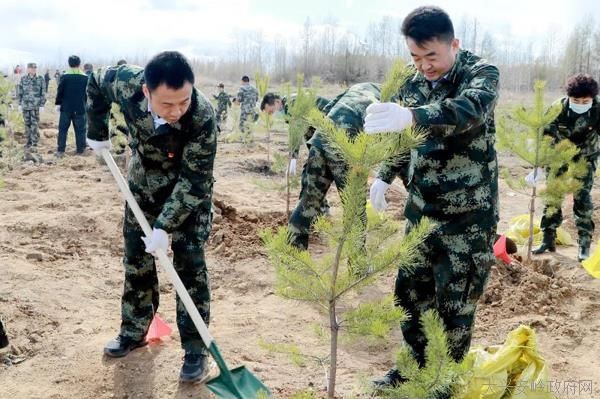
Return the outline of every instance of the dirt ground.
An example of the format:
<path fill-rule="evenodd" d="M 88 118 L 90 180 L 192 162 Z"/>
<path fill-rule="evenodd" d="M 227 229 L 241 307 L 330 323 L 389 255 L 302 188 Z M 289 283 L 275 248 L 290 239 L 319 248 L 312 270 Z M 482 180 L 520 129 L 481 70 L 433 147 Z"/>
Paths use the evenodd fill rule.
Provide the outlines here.
<path fill-rule="evenodd" d="M 175 330 L 170 338 L 136 351 L 122 359 L 106 359 L 101 351 L 105 343 L 118 333 L 123 275 L 121 267 L 122 241 L 121 234 L 123 202 L 108 170 L 91 155 L 80 157 L 71 152 L 63 160 L 37 165 L 25 162 L 5 177 L 5 186 L 0 191 L 0 313 L 8 330 L 11 346 L 0 358 L 0 398 L 210 398 L 202 384 L 180 384 L 177 379 L 183 356 L 176 329 L 174 291 L 161 272 L 161 315 Z M 273 272 L 259 241 L 257 230 L 285 224 L 285 193 L 265 186 L 283 182 L 283 174 L 265 174 L 266 146 L 261 134 L 253 144 L 220 142 L 216 164 L 215 202 L 219 212 L 206 252 L 212 283 L 212 318 L 210 328 L 230 366 L 244 364 L 281 398 L 293 391 L 310 388 L 320 389 L 324 383 L 323 368 L 308 361 L 304 367 L 296 367 L 287 356 L 270 353 L 258 345 L 260 341 L 296 343 L 308 355 L 323 356 L 329 347 L 306 326 L 326 319 L 310 305 L 281 299 L 273 294 Z M 532 325 L 537 332 L 540 350 L 552 369 L 551 380 L 563 384 L 568 381 L 593 380 L 594 394 L 556 395 L 565 398 L 600 398 L 600 281 L 590 277 L 575 260 L 577 247 L 561 247 L 535 270 L 518 265 L 494 267 L 492 278 L 479 306 L 473 345 L 501 344 L 509 331 L 522 323 Z M 340 396 L 360 395 L 366 381 L 385 372 L 392 365 L 393 354 L 401 340 L 399 332 L 384 346 L 344 343 L 340 349 L 338 379 Z M 500 231 L 505 230 L 511 217 L 528 212 L 528 197 L 514 193 L 502 182 Z M 42 155 L 52 161 L 57 131 L 49 125 L 42 132 Z M 398 181 L 388 198 L 391 213 L 400 216 L 405 192 Z M 368 295 L 382 296 L 392 291 L 394 275 L 389 273 Z M 572 212 L 566 211 L 565 227 L 575 237 Z M 328 195 L 335 212 L 340 205 L 336 190 Z M 502 165 L 517 165 L 516 159 L 501 154 Z M 274 148 L 283 154 L 281 131 Z M 600 193 L 595 185 L 592 197 L 598 203 Z M 319 253 L 319 244 L 312 247 Z"/>

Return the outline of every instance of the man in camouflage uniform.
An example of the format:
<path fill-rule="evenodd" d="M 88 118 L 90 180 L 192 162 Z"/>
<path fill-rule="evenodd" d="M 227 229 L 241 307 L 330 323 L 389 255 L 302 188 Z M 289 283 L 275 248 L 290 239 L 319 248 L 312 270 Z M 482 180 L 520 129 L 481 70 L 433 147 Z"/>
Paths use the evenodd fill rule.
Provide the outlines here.
<path fill-rule="evenodd" d="M 331 185 L 334 181 L 339 192 L 343 190 L 348 167 L 341 156 L 327 147 L 322 133 L 316 130 L 308 142 L 309 154 L 303 170 L 302 185 L 299 202 L 289 218 L 288 229 L 290 233 L 290 243 L 298 248 L 307 249 L 311 224 L 321 211 L 322 204 Z M 344 128 L 351 139 L 358 134 L 362 127 L 367 106 L 380 99 L 380 86 L 372 83 L 361 83 L 351 87 L 326 105 L 327 116 L 339 128 Z M 363 222 L 366 222 L 366 214 Z"/>
<path fill-rule="evenodd" d="M 254 86 L 250 85 L 248 76 L 242 76 L 242 84 L 238 92 L 236 100 L 240 105 L 240 111 L 241 109 L 239 127 L 240 131 L 244 133 L 249 133 L 250 129 L 247 123 L 249 118 L 254 122 L 258 119 L 258 114 L 256 111 L 256 104 L 258 100 L 258 91 Z"/>
<path fill-rule="evenodd" d="M 436 309 L 445 325 L 451 356 L 459 362 L 469 350 L 477 303 L 484 290 L 494 258 L 493 248 L 498 218 L 498 191 L 494 117 L 499 77 L 498 69 L 472 53 L 460 49 L 448 13 L 437 7 L 418 7 L 404 19 L 402 29 L 417 72 L 401 89 L 397 98 L 402 106 L 395 103 L 374 104 L 367 109 L 365 133 L 400 131 L 412 124 L 428 133 L 424 144 L 412 151 L 409 160 L 390 160 L 383 164 L 371 189 L 371 200 L 375 209 L 385 208 L 384 194 L 395 177 L 401 176 L 409 192 L 405 212 L 408 231 L 424 217 L 432 219 L 436 226 L 420 249 L 414 271 L 399 270 L 394 291 L 397 304 L 407 310 L 412 318 L 402 325 L 404 339 L 419 364 L 424 366 L 426 341 L 421 324 L 421 314 L 430 309 Z M 405 381 L 394 367 L 380 380 L 373 381 L 377 388 L 388 387 Z"/>
<path fill-rule="evenodd" d="M 204 255 L 204 245 L 211 228 L 211 202 L 213 183 L 213 166 L 216 149 L 216 125 L 214 111 L 208 99 L 194 87 L 194 77 L 190 64 L 181 53 L 168 51 L 158 54 L 148 63 L 145 69 L 131 65 L 116 66 L 98 70 L 90 76 L 88 86 L 88 143 L 96 153 L 110 147 L 108 121 L 112 102 L 119 104 L 129 129 L 132 154 L 128 170 L 129 187 L 154 230 L 150 237 L 145 237 L 131 210 L 126 206 L 123 226 L 125 283 L 122 299 L 121 328 L 119 335 L 105 346 L 105 354 L 112 357 L 126 356 L 132 349 L 145 345 L 144 339 L 159 303 L 159 289 L 153 253 L 158 249 L 166 251 L 168 247 L 168 234 L 172 234 L 172 248 L 174 255 L 174 266 L 205 322 L 209 322 L 210 297 L 208 276 Z M 185 355 L 180 377 L 184 381 L 200 379 L 206 370 L 206 349 L 197 330 L 179 298 L 177 296 L 177 322 Z"/>
<path fill-rule="evenodd" d="M 578 161 L 583 156 L 587 162 L 587 173 L 581 180 L 583 187 L 573 195 L 573 211 L 578 232 L 579 244 L 578 260 L 582 261 L 589 257 L 591 241 L 595 225 L 592 219 L 593 213 L 593 205 L 590 193 L 592 188 L 600 147 L 600 99 L 598 95 L 598 84 L 590 75 L 579 74 L 567 79 L 567 96 L 557 100 L 561 105 L 562 111 L 556 119 L 544 129 L 544 134 L 552 138 L 555 143 L 567 139 L 577 146 L 579 152 L 574 161 Z M 536 255 L 547 251 L 555 252 L 556 229 L 562 224 L 562 212 L 560 208 L 550 216 L 546 207 L 541 223 L 543 234 L 543 240 L 541 245 L 532 252 Z"/>
<path fill-rule="evenodd" d="M 37 75 L 37 65 L 34 63 L 28 63 L 27 68 L 28 74 L 22 77 L 17 87 L 17 97 L 20 111 L 22 111 L 25 125 L 27 141 L 26 148 L 33 152 L 37 152 L 37 147 L 39 140 L 39 131 L 38 127 L 40 116 L 40 112 L 43 112 L 44 106 L 46 101 L 45 92 L 46 94 L 44 77 Z"/>
<path fill-rule="evenodd" d="M 281 113 L 286 119 L 288 124 L 290 115 L 289 110 L 290 106 L 294 103 L 296 94 L 292 95 L 289 100 L 284 96 L 283 98 L 279 95 L 268 91 L 262 99 L 260 109 L 270 115 Z M 288 171 L 289 175 L 296 176 L 297 159 L 300 149 L 299 147 L 291 151 L 291 158 L 288 167 Z M 327 106 L 331 100 L 317 95 L 315 105 L 317 109 L 326 115 L 328 111 Z M 314 127 L 309 126 L 304 135 L 305 142 L 308 150 L 310 150 L 310 146 L 309 142 L 315 131 Z M 329 214 L 329 204 L 324 196 L 320 209 L 320 214 Z M 301 182 L 302 182 L 302 187 L 300 195 L 301 197 L 306 183 L 306 167 L 303 167 Z"/>
<path fill-rule="evenodd" d="M 216 115 L 217 123 L 226 122 L 228 112 L 228 108 L 230 108 L 232 104 L 231 100 L 230 95 L 225 92 L 223 82 L 218 85 L 219 92 L 218 95 L 212 95 L 217 101 L 217 108 Z"/>

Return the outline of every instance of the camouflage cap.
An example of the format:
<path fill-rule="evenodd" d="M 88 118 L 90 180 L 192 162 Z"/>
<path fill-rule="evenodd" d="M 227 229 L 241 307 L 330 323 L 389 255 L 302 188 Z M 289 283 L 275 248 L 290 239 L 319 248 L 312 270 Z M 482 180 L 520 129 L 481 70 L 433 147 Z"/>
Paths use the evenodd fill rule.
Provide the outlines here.
<path fill-rule="evenodd" d="M 27 68 L 37 68 L 37 64 L 32 62 L 31 62 L 27 64 Z"/>

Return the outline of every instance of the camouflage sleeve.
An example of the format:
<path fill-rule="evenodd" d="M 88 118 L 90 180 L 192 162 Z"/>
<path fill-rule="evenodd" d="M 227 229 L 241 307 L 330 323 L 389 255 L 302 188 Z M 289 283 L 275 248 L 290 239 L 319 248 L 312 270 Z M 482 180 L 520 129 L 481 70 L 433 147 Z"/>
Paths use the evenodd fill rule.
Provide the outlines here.
<path fill-rule="evenodd" d="M 46 101 L 45 83 L 42 76 L 38 76 L 39 86 L 39 103 L 40 107 L 43 107 L 45 105 Z"/>
<path fill-rule="evenodd" d="M 382 180 L 388 184 L 392 183 L 396 177 L 400 177 L 406 187 L 407 184 L 408 166 L 410 159 L 404 156 L 402 157 L 396 157 L 390 158 L 382 163 L 378 172 L 377 177 Z"/>
<path fill-rule="evenodd" d="M 552 138 L 556 141 L 560 140 L 559 139 L 558 130 L 558 122 L 561 116 L 562 115 L 560 115 L 551 122 L 551 123 L 544 127 L 544 135 L 548 136 Z M 562 104 L 562 109 L 561 114 L 565 111 L 565 106 L 568 106 L 565 100 L 561 98 L 553 103 L 552 106 L 556 106 L 557 102 Z"/>
<path fill-rule="evenodd" d="M 240 89 L 237 94 L 236 99 L 238 102 L 238 103 L 242 104 L 241 103 L 243 99 L 244 94 L 242 89 L 240 87 Z"/>
<path fill-rule="evenodd" d="M 484 124 L 488 115 L 494 108 L 498 95 L 498 89 L 499 73 L 497 67 L 490 65 L 485 65 L 474 72 L 467 86 L 453 98 L 449 98 L 438 102 L 418 107 L 412 108 L 415 123 L 422 126 L 441 125 L 450 125 L 455 128 L 439 130 L 448 135 L 460 134 L 475 127 Z"/>
<path fill-rule="evenodd" d="M 217 144 L 215 120 L 212 118 L 201 127 L 205 134 L 199 134 L 197 139 L 191 141 L 184 147 L 179 178 L 171 194 L 163 206 L 162 210 L 153 227 L 171 232 L 176 229 L 196 210 L 200 210 L 199 216 L 199 223 L 205 225 L 197 227 L 208 230 L 210 226 L 210 218 L 213 181 L 213 167 Z"/>
<path fill-rule="evenodd" d="M 90 75 L 87 87 L 87 104 L 86 108 L 87 112 L 88 128 L 87 137 L 96 141 L 105 141 L 109 139 L 109 120 L 112 101 L 107 95 L 104 89 L 104 85 L 114 83 L 103 79 L 105 71 L 99 70 Z M 98 83 L 102 81 L 102 85 Z"/>

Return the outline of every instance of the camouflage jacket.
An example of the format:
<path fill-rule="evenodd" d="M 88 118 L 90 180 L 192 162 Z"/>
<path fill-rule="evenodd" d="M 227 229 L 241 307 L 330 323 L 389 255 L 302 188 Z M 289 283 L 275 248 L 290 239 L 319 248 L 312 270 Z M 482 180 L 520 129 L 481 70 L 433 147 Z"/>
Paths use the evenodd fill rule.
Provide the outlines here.
<path fill-rule="evenodd" d="M 250 84 L 246 84 L 241 86 L 237 95 L 237 100 L 239 103 L 241 108 L 241 112 L 246 113 L 251 113 L 255 112 L 256 104 L 258 100 L 258 92 L 255 87 L 251 86 Z"/>
<path fill-rule="evenodd" d="M 322 111 L 327 113 L 327 117 L 333 121 L 337 127 L 345 129 L 350 138 L 355 137 L 362 130 L 366 113 L 366 108 L 371 104 L 380 100 L 380 93 L 381 89 L 380 85 L 373 83 L 360 83 L 352 86 L 325 105 Z M 324 139 L 321 133 L 317 130 L 307 144 L 324 150 Z"/>
<path fill-rule="evenodd" d="M 43 76 L 36 75 L 32 77 L 28 75 L 23 76 L 17 86 L 17 96 L 19 104 L 24 110 L 32 110 L 44 106 L 46 101 L 45 92 L 45 84 Z"/>
<path fill-rule="evenodd" d="M 226 93 L 223 91 L 217 95 L 213 95 L 213 96 L 217 101 L 217 106 L 218 110 L 226 110 L 232 105 L 230 96 Z"/>
<path fill-rule="evenodd" d="M 496 67 L 467 51 L 461 49 L 450 72 L 434 87 L 418 72 L 403 87 L 398 94 L 398 99 L 413 112 L 415 125 L 423 129 L 427 135 L 426 141 L 417 149 L 411 151 L 410 159 L 400 160 L 389 160 L 382 165 L 378 177 L 390 184 L 396 176 L 402 177 L 409 194 L 404 214 L 410 222 L 416 222 L 423 216 L 432 217 L 438 224 L 439 232 L 462 233 L 471 226 L 478 225 L 482 228 L 495 228 L 498 220 L 498 170 L 495 146 L 495 134 L 494 111 L 498 95 L 499 72 Z"/>
<path fill-rule="evenodd" d="M 196 218 L 200 239 L 207 240 L 211 224 L 211 200 L 213 184 L 213 167 L 216 150 L 216 126 L 214 110 L 209 101 L 200 91 L 194 88 L 189 109 L 175 125 L 164 124 L 155 129 L 153 117 L 148 109 L 148 102 L 142 91 L 143 69 L 132 65 L 124 65 L 97 70 L 90 75 L 87 92 L 88 98 L 88 137 L 93 140 L 101 141 L 109 139 L 109 117 L 112 103 L 118 103 L 129 130 L 129 145 L 133 151 L 128 170 L 129 186 L 143 209 L 153 215 L 158 215 L 154 227 L 170 232 L 174 231 L 189 217 Z"/>
<path fill-rule="evenodd" d="M 568 96 L 557 100 L 562 106 L 562 111 L 556 119 L 544 129 L 544 134 L 553 138 L 556 143 L 565 139 L 568 139 L 579 148 L 580 154 L 590 161 L 596 161 L 600 151 L 600 97 L 594 98 L 592 106 L 588 111 L 582 114 L 578 114 L 572 111 L 569 107 Z"/>

